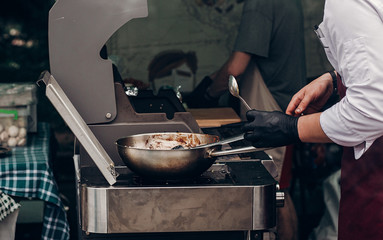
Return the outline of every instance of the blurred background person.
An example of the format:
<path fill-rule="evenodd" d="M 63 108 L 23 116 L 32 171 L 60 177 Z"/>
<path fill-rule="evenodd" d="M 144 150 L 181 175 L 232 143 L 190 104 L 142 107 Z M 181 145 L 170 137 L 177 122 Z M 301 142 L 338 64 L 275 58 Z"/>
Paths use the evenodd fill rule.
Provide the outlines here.
<path fill-rule="evenodd" d="M 192 93 L 184 99 L 189 108 L 219 107 L 219 99 L 228 89 L 228 79 L 231 74 L 239 80 L 240 93 L 252 109 L 285 111 L 288 103 L 293 95 L 306 84 L 305 52 L 304 47 L 303 24 L 302 6 L 299 0 L 278 1 L 274 0 L 249 0 L 244 2 L 243 11 L 238 33 L 232 54 L 218 71 L 209 76 L 205 77 Z M 294 206 L 287 191 L 285 191 L 286 197 L 286 207 L 279 209 L 279 213 L 280 222 L 289 223 L 285 228 L 279 223 L 278 230 L 281 239 L 297 239 L 297 221 Z M 293 149 L 286 151 L 285 147 L 265 151 L 273 158 L 278 170 L 278 175 L 277 179 L 280 183 L 282 189 L 288 189 L 290 177 L 284 177 L 282 182 L 281 175 L 290 176 Z M 240 110 L 236 109 L 244 120 L 247 109 L 241 105 Z M 284 165 L 284 159 L 288 159 Z M 282 174 L 283 164 L 285 168 Z"/>

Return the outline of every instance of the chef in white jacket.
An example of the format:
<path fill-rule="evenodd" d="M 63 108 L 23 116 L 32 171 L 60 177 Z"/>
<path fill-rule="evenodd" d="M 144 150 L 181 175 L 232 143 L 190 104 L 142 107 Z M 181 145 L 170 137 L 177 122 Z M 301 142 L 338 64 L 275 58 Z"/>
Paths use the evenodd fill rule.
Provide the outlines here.
<path fill-rule="evenodd" d="M 274 112 L 264 112 L 254 110 L 247 112 L 248 123 L 244 126 L 245 138 L 257 147 L 266 147 L 287 145 L 298 141 L 307 142 L 334 142 L 345 147 L 342 162 L 341 185 L 341 198 L 339 214 L 339 232 L 338 239 L 342 240 L 363 239 L 383 239 L 383 84 L 383 1 L 377 0 L 326 0 L 323 21 L 316 30 L 334 70 L 324 74 L 313 81 L 295 94 L 288 106 L 285 114 Z M 343 98 L 330 108 L 321 113 L 322 108 L 334 91 L 338 91 Z"/>

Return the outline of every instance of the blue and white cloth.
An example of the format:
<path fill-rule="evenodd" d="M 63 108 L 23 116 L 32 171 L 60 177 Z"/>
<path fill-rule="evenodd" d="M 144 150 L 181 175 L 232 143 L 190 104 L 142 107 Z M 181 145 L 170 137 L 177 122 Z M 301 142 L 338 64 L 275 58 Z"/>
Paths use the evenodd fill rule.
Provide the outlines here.
<path fill-rule="evenodd" d="M 50 131 L 49 124 L 45 123 L 39 123 L 37 133 L 28 135 L 28 144 L 24 147 L 16 147 L 12 149 L 11 155 L 0 159 L 0 189 L 4 194 L 0 198 L 5 199 L 6 195 L 33 199 L 39 199 L 45 201 L 42 235 L 41 240 L 65 240 L 69 239 L 69 226 L 65 210 L 59 195 L 59 191 L 49 164 L 49 153 Z M 4 201 L 0 203 L 0 211 L 5 217 L 10 208 L 12 209 L 12 203 L 5 203 Z"/>

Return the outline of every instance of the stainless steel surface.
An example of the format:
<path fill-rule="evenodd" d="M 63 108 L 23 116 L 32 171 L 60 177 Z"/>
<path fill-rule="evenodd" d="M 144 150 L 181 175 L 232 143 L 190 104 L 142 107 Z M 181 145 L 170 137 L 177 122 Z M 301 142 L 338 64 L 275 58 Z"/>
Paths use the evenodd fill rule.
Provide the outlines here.
<path fill-rule="evenodd" d="M 157 232 L 200 231 L 204 231 L 245 230 L 252 229 L 252 209 L 253 201 L 252 196 L 253 188 L 249 187 L 237 188 L 239 187 L 216 187 L 212 188 L 206 187 L 174 187 L 168 188 L 164 187 L 152 188 L 122 188 L 104 189 L 87 187 L 87 194 L 92 194 L 86 204 L 88 211 L 84 219 L 95 222 L 102 221 L 107 221 L 101 225 L 95 225 L 88 222 L 83 222 L 86 231 L 98 233 L 122 233 Z M 95 205 L 95 201 L 99 200 L 98 194 L 102 195 L 106 190 L 108 199 Z M 102 207 L 107 205 L 108 211 L 103 215 L 99 215 L 98 207 Z M 221 194 L 225 191 L 225 197 Z"/>
<path fill-rule="evenodd" d="M 155 141 L 158 142 L 170 142 L 175 146 L 182 145 L 191 146 L 191 147 L 210 143 L 218 141 L 219 137 L 207 134 L 187 133 L 173 133 L 168 132 L 164 133 L 154 133 L 133 135 L 121 138 L 116 141 L 118 152 L 121 158 L 130 169 L 138 174 L 152 178 L 175 179 L 188 178 L 199 175 L 210 167 L 215 161 L 215 157 L 266 150 L 263 148 L 259 149 L 252 146 L 242 148 L 219 151 L 217 146 L 200 148 L 180 149 L 172 149 L 172 145 L 165 148 L 159 148 L 149 149 L 148 143 Z"/>
<path fill-rule="evenodd" d="M 110 185 L 113 185 L 116 181 L 118 174 L 115 170 L 114 163 L 104 149 L 97 139 L 91 131 L 75 108 L 65 94 L 52 75 L 47 72 L 44 72 L 39 82 L 43 81 L 46 85 L 46 95 L 51 102 L 72 131 L 91 157 L 96 165 Z"/>
<path fill-rule="evenodd" d="M 244 105 L 247 109 L 248 110 L 252 110 L 252 109 L 245 100 L 241 97 L 239 93 L 239 89 L 238 84 L 234 76 L 232 75 L 230 75 L 229 78 L 229 90 L 231 94 L 235 97 L 239 98 L 240 100 Z"/>
<path fill-rule="evenodd" d="M 83 202 L 85 200 L 87 201 L 81 205 L 86 206 L 83 213 L 83 219 L 87 219 L 86 223 L 82 223 L 83 226 L 87 226 L 90 229 L 96 230 L 100 233 L 108 233 L 108 226 L 109 204 L 109 198 L 107 188 L 87 188 L 85 192 L 87 194 L 82 198 Z"/>
<path fill-rule="evenodd" d="M 266 229 L 270 227 L 267 223 L 273 222 L 275 217 L 274 215 L 269 213 L 275 213 L 276 204 L 276 200 L 275 185 L 272 187 L 258 187 L 253 189 L 253 212 L 252 210 L 253 218 L 253 224 L 252 229 L 257 230 Z"/>
<path fill-rule="evenodd" d="M 161 184 L 135 185 L 128 184 L 110 187 L 82 185 L 82 197 L 83 201 L 82 216 L 82 230 L 91 233 L 132 233 L 201 231 L 234 231 L 265 230 L 274 227 L 276 223 L 275 212 L 276 214 L 275 183 L 272 178 L 263 178 L 259 175 L 257 176 L 263 181 L 255 182 L 251 181 L 239 183 L 233 182 L 229 184 L 220 183 L 214 184 Z M 262 171 L 267 172 L 264 168 L 257 169 Z"/>

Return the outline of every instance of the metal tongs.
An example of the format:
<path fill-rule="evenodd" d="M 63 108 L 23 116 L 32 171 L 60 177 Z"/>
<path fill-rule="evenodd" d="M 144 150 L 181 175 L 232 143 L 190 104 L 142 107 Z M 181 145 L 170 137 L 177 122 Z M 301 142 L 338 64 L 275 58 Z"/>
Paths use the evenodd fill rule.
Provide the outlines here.
<path fill-rule="evenodd" d="M 208 148 L 211 147 L 218 146 L 234 142 L 239 141 L 244 139 L 244 134 L 241 134 L 236 136 L 224 139 L 217 142 L 206 144 L 204 144 L 189 148 L 190 149 Z"/>

